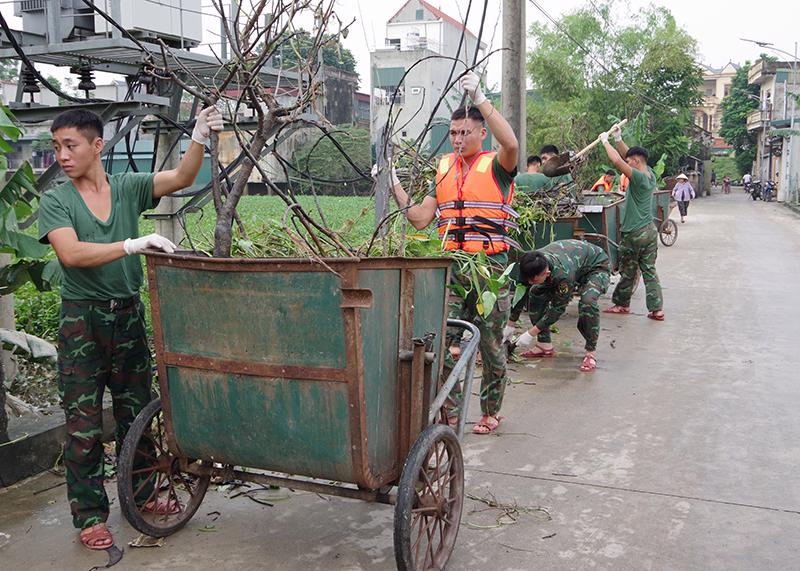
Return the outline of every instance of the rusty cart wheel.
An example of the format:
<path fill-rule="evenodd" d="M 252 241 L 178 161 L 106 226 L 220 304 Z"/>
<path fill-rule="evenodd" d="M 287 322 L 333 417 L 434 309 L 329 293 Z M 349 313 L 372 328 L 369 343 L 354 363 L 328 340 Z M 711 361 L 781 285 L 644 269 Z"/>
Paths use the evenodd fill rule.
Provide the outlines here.
<path fill-rule="evenodd" d="M 659 236 L 663 245 L 668 247 L 673 245 L 676 242 L 678 233 L 678 227 L 674 220 L 670 219 L 666 219 L 661 225 L 659 229 Z"/>
<path fill-rule="evenodd" d="M 436 570 L 444 569 L 455 546 L 464 502 L 464 466 L 460 444 L 455 432 L 447 425 L 435 424 L 425 429 L 417 439 L 407 457 L 398 486 L 394 520 L 394 544 L 397 569 L 401 571 Z"/>
<path fill-rule="evenodd" d="M 160 399 L 154 399 L 140 412 L 132 424 L 124 441 L 118 460 L 118 492 L 122 512 L 129 523 L 140 532 L 153 537 L 165 537 L 175 532 L 185 525 L 200 506 L 210 481 L 210 475 L 197 476 L 187 472 L 181 466 L 181 459 L 170 452 L 167 445 Z"/>

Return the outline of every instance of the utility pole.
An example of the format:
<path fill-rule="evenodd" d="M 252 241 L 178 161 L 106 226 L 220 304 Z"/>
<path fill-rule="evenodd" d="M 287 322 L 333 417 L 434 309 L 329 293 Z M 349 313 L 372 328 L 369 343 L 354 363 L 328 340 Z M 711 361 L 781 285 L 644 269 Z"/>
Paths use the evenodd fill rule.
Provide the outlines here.
<path fill-rule="evenodd" d="M 156 151 L 156 168 L 162 170 L 168 170 L 176 168 L 181 160 L 180 140 L 182 132 L 171 129 L 164 129 L 160 134 Z M 184 238 L 183 230 L 177 217 L 170 217 L 165 219 L 156 218 L 156 232 L 177 244 Z M 174 214 L 181 205 L 182 199 L 170 196 L 166 196 L 161 198 L 159 203 L 155 210 L 156 214 Z M 168 113 L 170 118 L 177 121 L 179 114 L 183 90 L 175 85 L 170 101 L 170 109 Z M 212 173 L 213 177 L 219 173 Z"/>
<path fill-rule="evenodd" d="M 525 0 L 503 0 L 502 8 L 503 36 L 503 43 L 507 49 L 503 51 L 502 68 L 502 80 L 501 84 L 502 98 L 501 112 L 511 126 L 518 139 L 519 145 L 518 167 L 524 170 L 526 159 L 526 96 L 525 65 L 526 47 Z"/>

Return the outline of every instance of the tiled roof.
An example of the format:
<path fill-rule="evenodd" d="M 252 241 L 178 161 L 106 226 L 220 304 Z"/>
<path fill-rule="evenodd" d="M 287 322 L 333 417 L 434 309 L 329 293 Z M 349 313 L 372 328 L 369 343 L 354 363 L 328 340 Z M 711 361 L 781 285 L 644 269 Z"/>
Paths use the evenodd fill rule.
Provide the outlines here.
<path fill-rule="evenodd" d="M 423 0 L 418 0 L 421 6 L 433 14 L 437 18 L 447 22 L 456 27 L 457 29 L 465 31 L 465 33 L 477 39 L 477 38 L 464 24 Z M 408 0 L 389 20 L 390 22 L 396 18 L 399 14 L 412 0 Z"/>

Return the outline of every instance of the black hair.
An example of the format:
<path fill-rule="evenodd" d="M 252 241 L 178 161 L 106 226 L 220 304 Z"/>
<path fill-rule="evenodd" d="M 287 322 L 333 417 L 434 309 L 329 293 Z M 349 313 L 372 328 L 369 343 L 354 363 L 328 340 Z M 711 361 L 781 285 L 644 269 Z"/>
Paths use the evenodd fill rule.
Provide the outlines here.
<path fill-rule="evenodd" d="M 51 128 L 51 133 L 55 133 L 59 129 L 72 127 L 77 129 L 91 143 L 96 137 L 103 138 L 103 120 L 94 112 L 82 109 L 72 109 L 59 114 L 53 121 Z"/>
<path fill-rule="evenodd" d="M 532 164 L 542 164 L 542 160 L 540 156 L 536 155 L 529 155 L 527 159 L 527 163 L 526 163 L 528 166 Z"/>
<path fill-rule="evenodd" d="M 540 155 L 549 154 L 559 155 L 559 151 L 558 148 L 554 145 L 544 145 L 540 150 Z"/>
<path fill-rule="evenodd" d="M 616 176 L 616 172 L 613 170 L 610 169 L 605 171 L 605 175 L 614 176 Z"/>
<path fill-rule="evenodd" d="M 520 277 L 519 282 L 526 284 L 533 278 L 539 275 L 548 269 L 548 263 L 546 258 L 542 252 L 538 251 L 532 251 L 524 253 L 520 260 Z"/>
<path fill-rule="evenodd" d="M 629 148 L 626 154 L 626 158 L 637 156 L 642 157 L 646 162 L 649 157 L 648 153 L 644 147 L 638 146 L 633 147 Z"/>
<path fill-rule="evenodd" d="M 472 106 L 468 108 L 458 108 L 454 110 L 451 116 L 451 120 L 461 120 L 467 118 L 474 120 L 478 122 L 483 123 L 484 119 L 483 115 L 477 107 Z"/>

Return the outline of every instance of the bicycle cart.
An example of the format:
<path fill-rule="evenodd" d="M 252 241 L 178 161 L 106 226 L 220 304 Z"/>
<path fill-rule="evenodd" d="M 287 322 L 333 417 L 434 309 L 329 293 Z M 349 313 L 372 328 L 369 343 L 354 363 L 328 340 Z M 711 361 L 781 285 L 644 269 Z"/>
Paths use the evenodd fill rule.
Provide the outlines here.
<path fill-rule="evenodd" d="M 672 199 L 672 190 L 659 190 L 654 192 L 653 202 L 654 216 L 654 222 L 658 228 L 660 240 L 664 246 L 670 247 L 676 242 L 678 234 L 678 227 L 675 221 L 669 217 L 677 202 Z"/>
<path fill-rule="evenodd" d="M 621 207 L 625 199 L 624 195 L 615 192 L 607 193 L 595 193 L 583 193 L 583 204 L 578 207 L 582 215 L 579 224 L 579 229 L 575 237 L 587 240 L 603 248 L 606 252 L 609 258 L 611 270 L 614 272 L 618 271 L 618 244 L 621 238 L 620 228 L 621 220 Z"/>
<path fill-rule="evenodd" d="M 459 439 L 464 430 L 466 399 L 459 419 L 458 434 L 441 421 L 441 408 L 460 374 L 466 371 L 464 393 L 469 396 L 479 335 L 474 325 L 445 318 L 450 259 L 330 259 L 320 263 L 296 259 L 258 260 L 205 258 L 176 254 L 148 253 L 147 264 L 160 394 L 136 417 L 119 454 L 118 485 L 122 512 L 133 527 L 149 536 L 164 537 L 184 527 L 201 504 L 210 482 L 234 479 L 394 505 L 394 550 L 398 569 L 443 569 L 454 549 L 464 502 L 464 467 Z M 468 329 L 472 337 L 447 382 L 440 383 L 446 326 Z"/>

